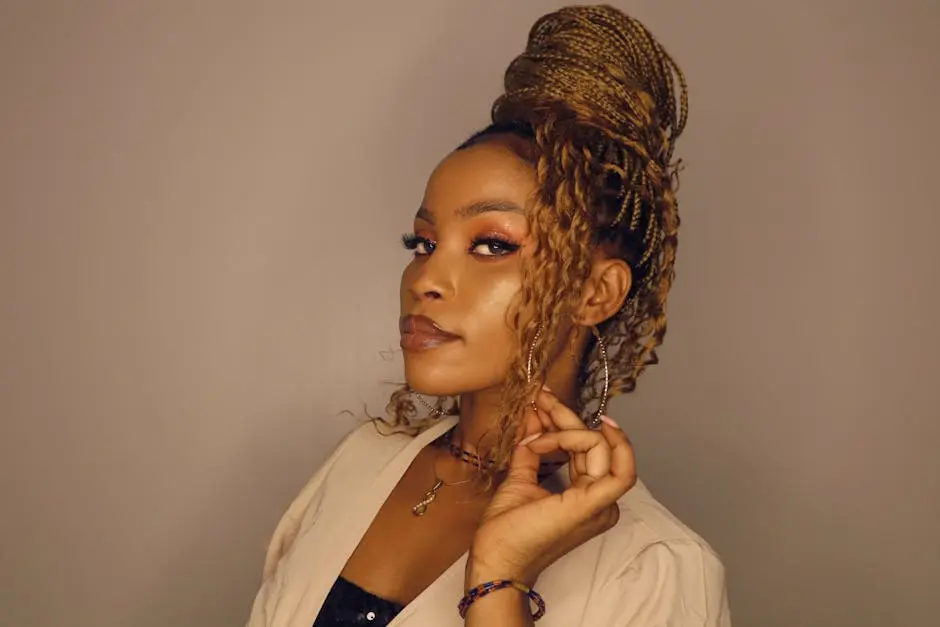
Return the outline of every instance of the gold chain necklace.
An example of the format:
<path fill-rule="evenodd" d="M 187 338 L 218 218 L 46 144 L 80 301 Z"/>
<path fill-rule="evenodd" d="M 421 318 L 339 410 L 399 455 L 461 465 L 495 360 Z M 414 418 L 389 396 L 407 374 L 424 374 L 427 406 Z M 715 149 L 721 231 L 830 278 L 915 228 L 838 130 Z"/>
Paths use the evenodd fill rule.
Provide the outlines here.
<path fill-rule="evenodd" d="M 435 483 L 412 508 L 413 516 L 420 517 L 425 515 L 429 505 L 435 500 L 441 488 L 458 486 L 470 483 L 472 479 L 451 483 L 446 483 L 438 475 L 436 469 L 436 460 L 432 466 L 435 478 Z M 448 431 L 442 439 L 450 454 L 462 462 L 471 464 L 479 468 L 492 465 L 492 460 L 483 460 L 476 455 L 457 446 L 451 441 L 452 431 Z"/>
<path fill-rule="evenodd" d="M 416 518 L 425 515 L 429 505 L 435 500 L 440 490 L 444 487 L 453 487 L 470 483 L 472 479 L 465 480 L 453 483 L 446 483 L 439 477 L 436 471 L 436 459 L 433 465 L 435 479 L 435 483 L 412 508 L 412 513 Z M 475 454 L 456 445 L 452 441 L 452 431 L 448 431 L 442 439 L 450 454 L 459 460 L 474 466 L 479 469 L 492 466 L 495 462 L 490 459 L 484 460 Z M 542 464 L 542 466 L 549 466 L 561 465 L 568 462 L 551 462 Z M 540 472 L 539 479 L 543 478 Z"/>
<path fill-rule="evenodd" d="M 419 517 L 423 516 L 426 512 L 428 507 L 436 498 L 439 491 L 442 487 L 452 487 L 470 483 L 471 479 L 453 483 L 446 483 L 438 477 L 435 471 L 435 477 L 436 481 L 433 487 L 428 490 L 417 504 L 412 507 L 412 512 L 414 516 Z"/>

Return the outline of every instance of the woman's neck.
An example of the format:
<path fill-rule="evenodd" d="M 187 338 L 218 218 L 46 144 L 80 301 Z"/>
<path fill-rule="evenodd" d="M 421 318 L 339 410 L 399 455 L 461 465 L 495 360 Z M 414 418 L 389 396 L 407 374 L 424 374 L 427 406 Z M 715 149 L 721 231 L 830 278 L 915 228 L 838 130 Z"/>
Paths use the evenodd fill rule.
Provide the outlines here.
<path fill-rule="evenodd" d="M 461 395 L 459 405 L 460 411 L 459 422 L 454 432 L 453 441 L 464 449 L 474 453 L 483 446 L 493 445 L 498 436 L 497 425 L 500 412 L 500 390 L 492 389 Z"/>
<path fill-rule="evenodd" d="M 454 431 L 451 442 L 472 453 L 476 453 L 480 447 L 488 447 L 495 443 L 499 436 L 498 422 L 500 417 L 502 389 L 497 388 L 461 395 L 459 404 L 460 410 L 459 422 Z M 573 408 L 575 400 L 574 382 L 570 379 L 554 381 L 550 379 L 549 384 L 554 394 L 568 406 Z M 543 462 L 567 460 L 567 455 L 560 451 L 556 453 L 543 456 Z"/>
<path fill-rule="evenodd" d="M 499 438 L 498 422 L 501 414 L 502 390 L 500 386 L 476 392 L 460 395 L 460 414 L 459 423 L 454 432 L 452 441 L 466 450 L 475 453 L 480 446 L 490 446 Z M 546 375 L 546 382 L 556 397 L 569 408 L 575 408 L 577 404 L 577 390 L 576 383 L 578 372 L 591 332 L 585 327 L 573 325 L 561 331 L 553 349 Z M 562 455 L 554 454 L 544 456 L 543 461 L 555 461 L 568 458 L 566 454 L 558 452 Z"/>

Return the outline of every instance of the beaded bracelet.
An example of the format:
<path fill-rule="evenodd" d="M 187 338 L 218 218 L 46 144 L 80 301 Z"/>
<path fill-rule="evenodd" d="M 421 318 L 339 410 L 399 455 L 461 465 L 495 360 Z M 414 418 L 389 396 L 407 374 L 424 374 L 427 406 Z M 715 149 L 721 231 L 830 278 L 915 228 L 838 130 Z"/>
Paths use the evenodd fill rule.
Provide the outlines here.
<path fill-rule="evenodd" d="M 472 589 L 463 597 L 458 605 L 458 610 L 461 618 L 465 618 L 470 605 L 476 600 L 494 591 L 509 587 L 515 588 L 526 594 L 528 598 L 535 602 L 537 606 L 536 612 L 532 614 L 533 621 L 539 620 L 545 613 L 545 603 L 542 597 L 536 592 L 523 584 L 509 580 L 496 580 L 476 586 Z"/>

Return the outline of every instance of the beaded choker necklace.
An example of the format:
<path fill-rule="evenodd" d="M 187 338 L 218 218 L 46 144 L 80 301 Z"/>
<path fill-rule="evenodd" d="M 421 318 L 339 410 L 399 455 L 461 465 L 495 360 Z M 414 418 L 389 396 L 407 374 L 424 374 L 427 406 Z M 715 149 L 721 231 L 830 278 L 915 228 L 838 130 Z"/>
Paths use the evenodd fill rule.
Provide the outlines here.
<path fill-rule="evenodd" d="M 491 468 L 495 463 L 493 459 L 482 460 L 479 456 L 456 445 L 452 441 L 453 430 L 449 430 L 442 438 L 442 441 L 454 457 L 464 462 L 479 468 Z M 541 466 L 551 468 L 563 465 L 568 461 L 556 461 L 552 462 L 542 462 Z M 545 474 L 546 476 L 552 472 L 545 473 L 540 471 L 540 475 Z"/>
<path fill-rule="evenodd" d="M 453 430 L 449 430 L 443 437 L 443 442 L 453 456 L 461 461 L 468 463 L 478 468 L 491 468 L 496 462 L 491 459 L 484 460 L 474 453 L 460 447 L 456 445 L 452 442 Z"/>
<path fill-rule="evenodd" d="M 474 453 L 452 443 L 452 429 L 444 435 L 441 440 L 451 455 L 462 462 L 470 464 L 479 469 L 490 468 L 496 463 L 493 459 L 483 459 Z M 421 500 L 412 507 L 413 516 L 420 517 L 426 513 L 428 507 L 436 498 L 441 488 L 446 487 L 452 487 L 470 483 L 471 479 L 461 481 L 453 483 L 445 483 L 437 474 L 435 468 L 435 483 L 430 489 L 426 491 Z M 541 465 L 550 468 L 562 465 L 567 462 L 549 462 Z M 554 470 L 543 471 L 538 474 L 540 480 L 550 475 Z"/>

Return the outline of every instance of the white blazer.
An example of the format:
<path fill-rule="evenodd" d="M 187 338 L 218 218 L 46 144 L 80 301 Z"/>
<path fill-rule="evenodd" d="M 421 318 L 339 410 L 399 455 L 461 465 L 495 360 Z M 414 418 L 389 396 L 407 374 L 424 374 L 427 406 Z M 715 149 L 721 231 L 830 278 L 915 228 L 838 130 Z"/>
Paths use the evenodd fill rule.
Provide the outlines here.
<path fill-rule="evenodd" d="M 534 588 L 546 600 L 546 615 L 536 623 L 541 627 L 731 627 L 723 566 L 711 547 L 670 513 L 640 482 L 618 501 L 622 516 L 615 527 L 566 554 L 541 574 Z M 363 424 L 346 436 L 298 495 L 277 526 L 267 552 L 261 583 L 247 627 L 311 627 L 333 584 L 386 499 L 420 450 L 458 422 L 450 415 L 417 436 L 379 434 L 373 424 Z M 457 608 L 462 593 L 466 553 L 396 616 L 388 627 L 462 627 Z M 544 481 L 568 485 L 566 465 Z"/>

